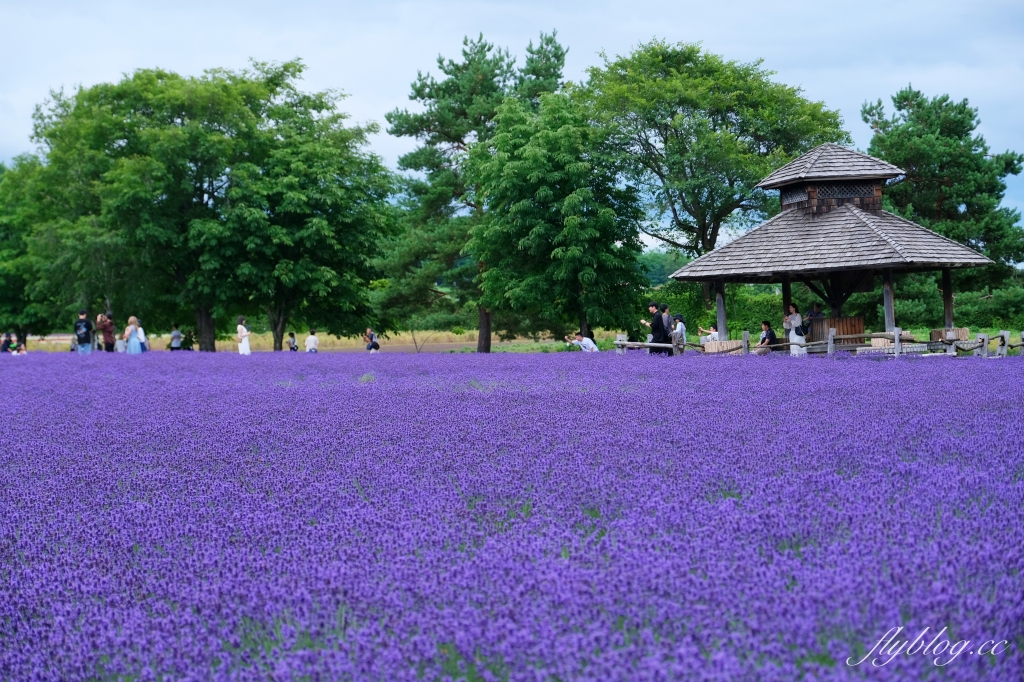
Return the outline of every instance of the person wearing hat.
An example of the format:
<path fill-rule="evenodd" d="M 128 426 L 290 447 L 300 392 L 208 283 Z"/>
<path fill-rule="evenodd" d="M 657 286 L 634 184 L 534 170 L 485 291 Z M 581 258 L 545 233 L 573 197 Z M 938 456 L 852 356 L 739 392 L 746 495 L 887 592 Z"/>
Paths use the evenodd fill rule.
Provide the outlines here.
<path fill-rule="evenodd" d="M 686 342 L 686 332 L 685 321 L 681 314 L 677 314 L 672 317 L 675 323 L 672 335 L 673 343 L 681 344 Z"/>
<path fill-rule="evenodd" d="M 593 340 L 584 336 L 581 330 L 575 333 L 575 339 L 571 340 L 569 336 L 564 337 L 568 345 L 576 345 L 580 347 L 583 352 L 599 352 L 598 348 Z"/>

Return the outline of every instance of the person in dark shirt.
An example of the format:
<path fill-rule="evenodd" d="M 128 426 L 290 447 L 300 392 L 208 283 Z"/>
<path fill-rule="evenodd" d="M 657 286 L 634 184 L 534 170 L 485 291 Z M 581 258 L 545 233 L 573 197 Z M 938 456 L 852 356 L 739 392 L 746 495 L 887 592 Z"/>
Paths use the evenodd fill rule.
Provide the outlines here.
<path fill-rule="evenodd" d="M 641 323 L 650 328 L 652 337 L 650 343 L 670 343 L 668 333 L 665 328 L 663 316 L 657 303 L 652 301 L 648 307 L 649 311 L 652 315 L 651 321 L 641 320 Z M 649 350 L 653 354 L 668 354 L 670 349 L 664 348 L 652 349 Z"/>
<path fill-rule="evenodd" d="M 772 329 L 769 321 L 765 320 L 762 323 L 762 331 L 759 342 L 750 353 L 757 355 L 765 355 L 771 352 L 771 346 L 775 344 L 777 340 L 776 334 Z"/>
<path fill-rule="evenodd" d="M 821 304 L 816 302 L 813 305 L 811 310 L 808 310 L 804 316 L 804 319 L 824 318 L 825 316 L 822 310 Z"/>
<path fill-rule="evenodd" d="M 6 332 L 3 337 L 2 343 L 0 343 L 0 353 L 8 353 L 14 348 L 14 344 L 12 340 L 12 336 L 10 332 Z"/>
<path fill-rule="evenodd" d="M 97 318 L 97 322 L 96 329 L 102 334 L 102 340 L 105 352 L 114 352 L 115 347 L 114 326 L 112 319 L 106 315 L 100 314 Z"/>
<path fill-rule="evenodd" d="M 78 354 L 89 354 L 92 350 L 94 324 L 88 319 L 86 310 L 80 310 L 78 317 L 74 325 L 74 331 L 76 340 Z"/>

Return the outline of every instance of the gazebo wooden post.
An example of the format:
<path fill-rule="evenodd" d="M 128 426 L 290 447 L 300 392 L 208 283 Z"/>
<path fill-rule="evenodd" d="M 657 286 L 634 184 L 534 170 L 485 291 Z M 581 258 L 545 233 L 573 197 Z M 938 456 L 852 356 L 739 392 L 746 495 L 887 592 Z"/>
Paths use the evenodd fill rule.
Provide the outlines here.
<path fill-rule="evenodd" d="M 894 299 L 892 277 L 892 270 L 888 268 L 882 270 L 883 290 L 883 304 L 885 324 L 885 332 L 892 332 L 895 328 L 894 305 Z"/>
<path fill-rule="evenodd" d="M 726 323 L 725 298 L 725 283 L 723 279 L 719 279 L 714 282 L 717 316 L 717 328 L 719 340 L 728 340 L 728 335 Z"/>
<path fill-rule="evenodd" d="M 787 275 L 782 278 L 782 292 L 783 314 L 788 316 L 789 312 L 788 307 L 792 300 L 792 294 L 791 281 L 790 277 Z"/>
<path fill-rule="evenodd" d="M 945 329 L 952 329 L 954 326 L 953 298 L 951 269 L 947 267 L 942 269 L 942 291 L 944 307 L 944 313 Z"/>

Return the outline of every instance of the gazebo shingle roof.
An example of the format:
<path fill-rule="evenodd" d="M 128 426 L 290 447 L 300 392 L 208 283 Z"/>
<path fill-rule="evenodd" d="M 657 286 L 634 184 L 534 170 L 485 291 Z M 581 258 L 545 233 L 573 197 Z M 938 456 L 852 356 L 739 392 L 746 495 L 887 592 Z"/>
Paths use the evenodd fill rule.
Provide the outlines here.
<path fill-rule="evenodd" d="M 991 260 L 967 247 L 916 224 L 884 211 L 876 215 L 845 204 L 823 215 L 811 216 L 798 209 L 791 209 L 778 215 L 735 240 L 700 257 L 681 268 L 672 275 L 673 279 L 699 281 L 717 279 L 741 281 L 767 281 L 775 273 L 809 273 L 861 269 L 890 268 L 898 270 L 922 270 L 950 267 L 970 267 L 988 265 Z"/>
<path fill-rule="evenodd" d="M 812 180 L 850 180 L 874 178 L 878 179 L 896 177 L 905 173 L 902 169 L 878 159 L 832 143 L 825 143 L 813 149 L 775 171 L 756 186 L 765 189 L 774 189 L 793 183 Z"/>

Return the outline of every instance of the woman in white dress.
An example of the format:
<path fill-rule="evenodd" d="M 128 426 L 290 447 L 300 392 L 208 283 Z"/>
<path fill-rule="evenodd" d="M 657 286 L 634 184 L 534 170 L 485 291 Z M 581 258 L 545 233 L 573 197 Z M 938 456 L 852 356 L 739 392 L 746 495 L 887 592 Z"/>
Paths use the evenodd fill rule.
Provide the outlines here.
<path fill-rule="evenodd" d="M 237 334 L 239 341 L 238 350 L 241 355 L 251 355 L 249 338 L 250 332 L 245 325 L 245 316 L 238 316 Z"/>
<path fill-rule="evenodd" d="M 802 326 L 802 318 L 795 303 L 790 303 L 788 307 L 789 313 L 783 317 L 783 325 L 784 329 L 789 330 L 789 340 L 791 344 L 802 344 L 806 343 L 805 337 L 799 334 L 797 330 Z M 807 354 L 807 350 L 802 345 L 798 346 L 792 345 L 790 349 L 791 356 L 799 356 Z"/>

